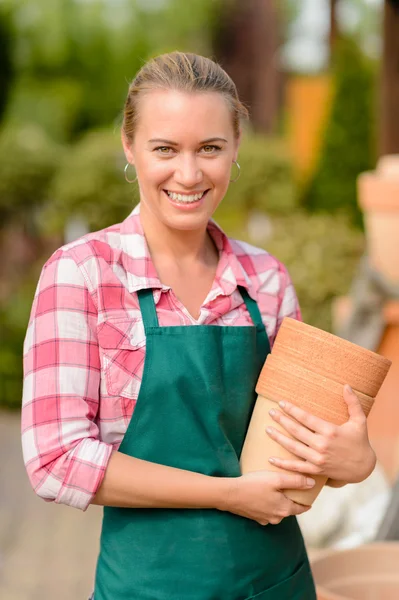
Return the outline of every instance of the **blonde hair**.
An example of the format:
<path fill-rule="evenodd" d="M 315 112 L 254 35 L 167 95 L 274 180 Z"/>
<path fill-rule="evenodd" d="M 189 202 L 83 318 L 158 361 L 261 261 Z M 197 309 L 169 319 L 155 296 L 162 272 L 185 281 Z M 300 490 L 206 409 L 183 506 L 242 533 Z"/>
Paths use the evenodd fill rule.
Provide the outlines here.
<path fill-rule="evenodd" d="M 147 62 L 140 70 L 130 85 L 125 103 L 122 129 L 128 142 L 132 144 L 139 115 L 138 105 L 140 97 L 147 92 L 157 89 L 166 90 L 174 90 L 186 92 L 216 92 L 222 94 L 228 102 L 232 115 L 232 121 L 235 135 L 238 139 L 240 132 L 240 120 L 248 117 L 248 111 L 239 99 L 236 87 L 229 75 L 215 62 L 205 57 L 191 53 L 176 52 L 160 55 Z"/>

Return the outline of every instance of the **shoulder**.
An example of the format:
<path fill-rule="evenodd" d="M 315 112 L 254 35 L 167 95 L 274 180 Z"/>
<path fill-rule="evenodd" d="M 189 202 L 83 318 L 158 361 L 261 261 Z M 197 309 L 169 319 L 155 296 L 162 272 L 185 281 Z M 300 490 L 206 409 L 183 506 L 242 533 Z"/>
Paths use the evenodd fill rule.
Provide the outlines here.
<path fill-rule="evenodd" d="M 291 281 L 287 268 L 283 263 L 265 249 L 252 245 L 245 241 L 229 238 L 231 248 L 246 274 L 251 280 L 251 284 L 255 287 L 257 294 L 266 291 L 273 292 L 277 292 L 286 287 Z"/>
<path fill-rule="evenodd" d="M 55 251 L 43 266 L 47 267 L 58 261 L 69 258 L 74 258 L 78 264 L 80 264 L 93 257 L 104 259 L 108 261 L 121 249 L 121 224 L 116 224 L 98 231 L 87 234 L 73 241 L 63 245 Z"/>
<path fill-rule="evenodd" d="M 247 280 L 250 285 L 249 290 L 251 295 L 257 302 L 268 334 L 269 340 L 272 345 L 284 317 L 290 317 L 301 321 L 301 313 L 296 293 L 289 273 L 285 265 L 266 250 L 252 245 L 244 241 L 229 239 L 230 246 L 245 273 Z"/>
<path fill-rule="evenodd" d="M 52 253 L 43 266 L 38 286 L 42 289 L 51 286 L 82 286 L 93 292 L 102 278 L 103 273 L 111 267 L 119 262 L 121 249 L 120 223 L 101 230 L 87 234 L 70 243 L 65 244 Z"/>

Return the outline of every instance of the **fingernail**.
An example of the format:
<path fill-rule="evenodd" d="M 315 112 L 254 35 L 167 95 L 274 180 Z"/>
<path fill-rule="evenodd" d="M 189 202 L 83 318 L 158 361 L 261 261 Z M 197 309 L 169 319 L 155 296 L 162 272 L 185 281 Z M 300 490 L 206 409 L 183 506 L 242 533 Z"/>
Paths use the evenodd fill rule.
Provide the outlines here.
<path fill-rule="evenodd" d="M 273 430 L 271 427 L 267 427 L 266 430 L 267 433 L 270 434 L 274 431 Z"/>
<path fill-rule="evenodd" d="M 284 401 L 281 401 L 278 403 L 281 408 L 285 408 L 286 405 Z"/>
<path fill-rule="evenodd" d="M 351 393 L 353 393 L 353 389 L 352 388 L 349 384 L 345 384 L 345 386 L 344 386 L 347 391 Z"/>
<path fill-rule="evenodd" d="M 315 484 L 315 480 L 311 478 L 306 478 L 306 482 L 307 486 L 311 487 Z"/>
<path fill-rule="evenodd" d="M 270 463 L 275 464 L 276 462 L 274 458 L 270 458 L 268 459 Z"/>
<path fill-rule="evenodd" d="M 271 409 L 269 412 L 270 415 L 273 416 L 277 413 L 276 412 L 274 409 Z"/>

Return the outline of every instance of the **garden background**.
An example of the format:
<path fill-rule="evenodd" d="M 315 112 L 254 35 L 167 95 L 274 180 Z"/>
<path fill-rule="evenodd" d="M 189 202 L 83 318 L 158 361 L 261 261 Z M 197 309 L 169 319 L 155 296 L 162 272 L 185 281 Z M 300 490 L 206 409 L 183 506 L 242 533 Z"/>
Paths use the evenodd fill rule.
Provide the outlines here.
<path fill-rule="evenodd" d="M 240 153 L 241 179 L 231 187 L 215 218 L 229 234 L 266 248 L 286 264 L 296 287 L 305 321 L 331 331 L 332 323 L 331 303 L 335 297 L 347 292 L 365 246 L 361 216 L 357 207 L 356 178 L 360 172 L 374 167 L 378 153 L 376 126 L 381 50 L 381 3 L 351 0 L 323 4 L 329 21 L 313 32 L 323 59 L 309 67 L 289 50 L 296 37 L 309 34 L 299 27 L 307 2 L 235 2 L 231 0 L 84 1 L 70 0 L 0 1 L 0 252 L 0 404 L 17 409 L 21 401 L 21 350 L 34 290 L 42 264 L 57 247 L 81 234 L 123 220 L 138 200 L 137 191 L 123 180 L 124 159 L 120 141 L 121 112 L 129 81 L 148 57 L 175 49 L 193 51 L 216 58 L 231 73 L 251 114 Z"/>

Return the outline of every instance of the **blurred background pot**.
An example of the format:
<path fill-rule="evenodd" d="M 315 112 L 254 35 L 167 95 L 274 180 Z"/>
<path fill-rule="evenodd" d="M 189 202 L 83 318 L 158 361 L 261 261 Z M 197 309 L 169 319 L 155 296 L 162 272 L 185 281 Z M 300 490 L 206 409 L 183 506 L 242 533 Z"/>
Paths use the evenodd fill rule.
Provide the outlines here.
<path fill-rule="evenodd" d="M 399 542 L 386 542 L 384 543 L 373 543 L 342 551 L 328 551 L 310 561 L 317 588 L 317 600 L 397 600 L 399 596 Z"/>
<path fill-rule="evenodd" d="M 376 170 L 363 173 L 358 178 L 359 203 L 364 212 L 368 249 L 370 264 L 390 282 L 399 284 L 399 238 L 398 234 L 399 228 L 399 154 L 383 156 L 378 162 Z"/>

